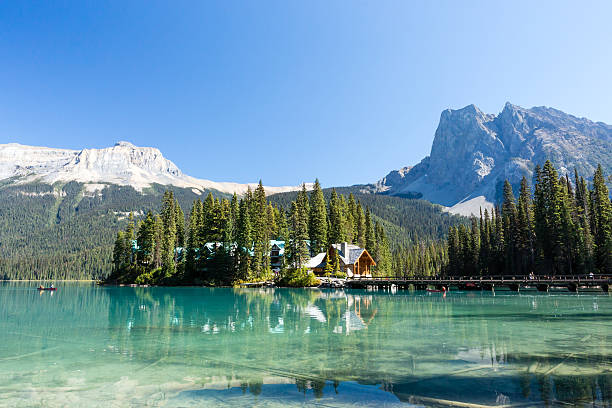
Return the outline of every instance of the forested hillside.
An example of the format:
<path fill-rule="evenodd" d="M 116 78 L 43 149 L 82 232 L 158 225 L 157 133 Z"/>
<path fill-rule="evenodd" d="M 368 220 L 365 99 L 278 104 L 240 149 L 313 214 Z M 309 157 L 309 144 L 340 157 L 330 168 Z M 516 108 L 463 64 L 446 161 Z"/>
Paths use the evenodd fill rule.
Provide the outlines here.
<path fill-rule="evenodd" d="M 325 199 L 329 200 L 334 191 L 346 202 L 353 200 L 371 212 L 372 221 L 382 226 L 389 244 L 391 255 L 391 265 L 388 269 L 388 274 L 399 276 L 410 275 L 433 275 L 440 274 L 448 261 L 447 247 L 443 239 L 447 234 L 449 227 L 469 223 L 467 218 L 447 213 L 439 206 L 423 200 L 377 194 L 373 194 L 364 186 L 354 186 L 329 189 L 324 190 Z M 270 202 L 286 207 L 290 201 L 295 199 L 298 193 L 292 192 L 277 194 L 270 196 Z M 349 237 L 349 241 L 356 242 L 353 238 Z"/>
<path fill-rule="evenodd" d="M 0 186 L 0 279 L 96 279 L 106 277 L 111 271 L 112 247 L 118 230 L 126 226 L 128 212 L 134 212 L 136 219 L 141 219 L 149 210 L 158 212 L 164 191 L 170 190 L 182 208 L 190 209 L 195 199 L 202 197 L 187 189 L 156 185 L 141 193 L 128 186 L 109 185 L 102 190 L 94 193 L 86 190 L 85 185 L 75 182 L 54 185 L 35 183 L 16 185 L 5 179 Z M 378 222 L 384 229 L 391 249 L 395 255 L 415 248 L 414 242 L 428 241 L 419 247 L 428 250 L 432 244 L 445 238 L 449 228 L 464 219 L 443 213 L 440 208 L 424 201 L 361 193 L 358 187 L 345 187 L 336 189 L 347 201 L 350 193 L 354 193 L 354 199 L 360 202 L 364 209 L 369 208 L 374 222 Z M 270 196 L 269 201 L 289 211 L 291 201 L 296 199 L 298 193 L 283 193 Z M 216 198 L 230 198 L 228 194 L 212 191 Z M 325 200 L 330 199 L 331 189 L 325 189 Z M 394 263 L 398 262 L 398 257 L 394 255 Z M 443 249 L 437 245 L 437 252 Z"/>
<path fill-rule="evenodd" d="M 118 232 L 113 252 L 113 273 L 107 280 L 111 282 L 162 285 L 190 285 L 195 284 L 222 285 L 273 280 L 283 286 L 310 286 L 317 283 L 304 267 L 311 257 L 326 251 L 332 243 L 349 242 L 367 250 L 374 260 L 373 274 L 379 276 L 395 275 L 404 268 L 423 274 L 439 273 L 446 259 L 446 251 L 443 242 L 437 241 L 440 226 L 461 220 L 441 212 L 440 208 L 421 202 L 407 203 L 405 199 L 385 197 L 364 197 L 380 215 L 374 217 L 370 208 L 357 199 L 352 192 L 347 197 L 333 188 L 326 198 L 317 180 L 309 193 L 304 186 L 298 193 L 274 198 L 274 203 L 269 201 L 261 184 L 241 198 L 215 199 L 210 193 L 204 201 L 195 200 L 186 223 L 183 210 L 170 191 L 164 195 L 162 209 L 158 214 L 149 212 L 143 221 L 130 220 L 125 230 Z M 284 242 L 284 254 L 279 264 L 273 264 L 270 254 L 271 240 Z M 338 260 L 328 256 L 325 271 L 326 275 L 342 276 Z M 386 230 L 392 230 L 396 235 L 393 253 Z M 418 241 L 410 226 L 426 235 Z M 417 262 L 409 265 L 404 260 L 412 258 Z"/>
<path fill-rule="evenodd" d="M 526 178 L 522 179 L 518 199 L 507 179 L 504 186 L 504 198 L 501 210 L 497 207 L 491 215 L 486 209 L 478 221 L 475 217 L 470 228 L 463 225 L 451 227 L 448 239 L 448 253 L 449 263 L 446 272 L 451 275 L 481 276 L 486 275 L 570 275 L 596 273 L 612 274 L 612 206 L 602 166 L 598 166 L 592 178 L 593 182 L 591 188 L 576 170 L 572 181 L 568 175 L 560 175 L 549 160 L 541 167 L 536 167 L 536 179 L 533 195 Z"/>
<path fill-rule="evenodd" d="M 348 199 L 350 195 L 365 208 L 369 208 L 372 214 L 373 220 L 380 222 L 385 228 L 392 250 L 418 242 L 425 241 L 438 241 L 446 237 L 449 227 L 461 223 L 468 222 L 466 218 L 449 214 L 443 211 L 442 207 L 423 200 L 404 198 L 379 194 L 363 193 L 360 186 L 350 187 L 328 188 L 323 190 L 325 198 L 328 201 L 333 190 Z M 297 192 L 273 194 L 269 198 L 272 203 L 287 208 L 291 201 L 296 199 Z"/>
<path fill-rule="evenodd" d="M 130 187 L 109 185 L 100 192 L 87 192 L 82 183 L 71 183 L 50 185 L 37 183 L 21 185 L 0 185 L 0 279 L 97 279 L 107 275 L 111 268 L 112 246 L 118 229 L 125 225 L 127 213 L 132 211 L 136 214 L 143 214 L 150 209 L 157 209 L 166 186 L 155 185 L 142 194 Z M 198 196 L 189 189 L 171 188 L 181 205 L 188 206 Z"/>

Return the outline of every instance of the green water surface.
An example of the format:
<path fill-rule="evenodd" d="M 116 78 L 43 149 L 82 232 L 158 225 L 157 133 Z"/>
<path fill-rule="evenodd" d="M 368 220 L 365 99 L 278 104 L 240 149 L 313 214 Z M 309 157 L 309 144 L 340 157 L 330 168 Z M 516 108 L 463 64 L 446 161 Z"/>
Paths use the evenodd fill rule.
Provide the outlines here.
<path fill-rule="evenodd" d="M 612 297 L 602 293 L 454 292 L 446 293 L 300 289 L 158 288 L 104 287 L 80 283 L 59 283 L 57 292 L 37 292 L 35 283 L 0 283 L 0 406 L 18 407 L 245 406 L 440 406 L 458 402 L 485 405 L 549 406 L 569 404 L 607 406 L 612 404 Z"/>

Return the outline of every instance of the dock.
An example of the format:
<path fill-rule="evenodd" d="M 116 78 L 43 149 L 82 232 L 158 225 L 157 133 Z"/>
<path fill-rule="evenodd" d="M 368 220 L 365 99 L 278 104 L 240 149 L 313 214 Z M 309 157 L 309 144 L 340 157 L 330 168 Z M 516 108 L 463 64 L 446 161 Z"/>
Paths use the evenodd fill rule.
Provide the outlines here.
<path fill-rule="evenodd" d="M 417 277 L 360 277 L 347 279 L 345 285 L 351 288 L 386 288 L 394 286 L 398 289 L 407 289 L 424 290 L 431 287 L 441 290 L 449 290 L 454 289 L 463 291 L 476 290 L 484 290 L 493 291 L 497 288 L 503 288 L 517 292 L 523 289 L 536 289 L 541 292 L 547 292 L 552 288 L 558 289 L 563 288 L 575 293 L 582 289 L 599 289 L 608 294 L 612 283 L 612 275 L 565 275 L 563 276 L 492 276 L 470 277 Z"/>

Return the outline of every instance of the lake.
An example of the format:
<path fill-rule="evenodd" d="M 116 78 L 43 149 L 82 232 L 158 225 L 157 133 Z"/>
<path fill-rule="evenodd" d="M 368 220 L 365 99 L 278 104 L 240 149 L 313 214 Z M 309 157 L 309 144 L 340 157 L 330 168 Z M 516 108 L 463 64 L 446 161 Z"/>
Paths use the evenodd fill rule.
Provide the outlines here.
<path fill-rule="evenodd" d="M 472 292 L 443 293 L 300 289 L 160 288 L 99 287 L 89 283 L 59 283 L 57 293 L 36 291 L 37 282 L 0 282 L 0 406 L 87 407 L 155 406 L 174 407 L 211 406 L 389 406 L 445 406 L 454 401 L 491 406 L 512 404 L 543 405 L 596 403 L 609 406 L 612 402 L 612 298 L 604 293 Z"/>

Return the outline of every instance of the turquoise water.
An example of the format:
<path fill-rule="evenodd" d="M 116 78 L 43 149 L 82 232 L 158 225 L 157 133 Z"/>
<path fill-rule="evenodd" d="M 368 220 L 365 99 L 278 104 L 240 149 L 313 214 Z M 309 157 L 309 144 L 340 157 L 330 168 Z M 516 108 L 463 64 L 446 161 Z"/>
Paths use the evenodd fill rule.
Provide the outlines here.
<path fill-rule="evenodd" d="M 91 284 L 60 283 L 57 293 L 35 291 L 36 283 L 0 283 L 0 406 L 86 407 L 160 406 L 169 407 L 212 406 L 377 406 L 404 407 L 412 405 L 443 406 L 450 401 L 486 405 L 522 404 L 526 405 L 591 404 L 606 406 L 612 404 L 612 299 L 608 294 L 451 292 L 444 296 L 440 293 L 339 290 L 164 288 L 97 287 Z"/>

